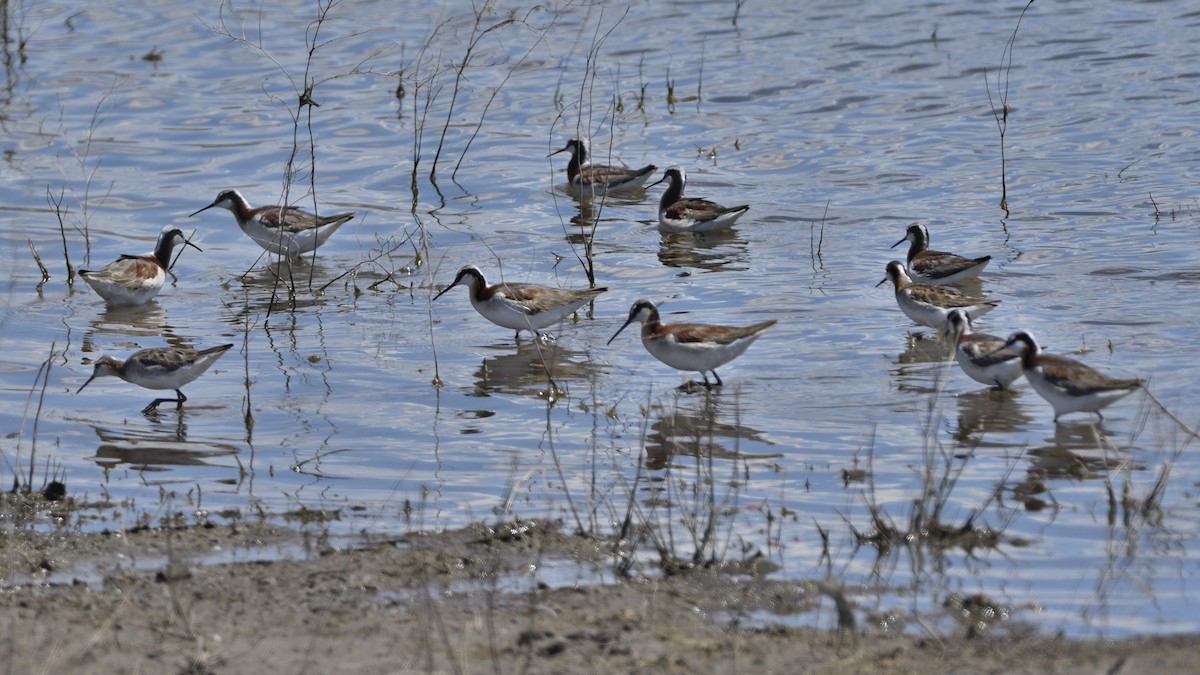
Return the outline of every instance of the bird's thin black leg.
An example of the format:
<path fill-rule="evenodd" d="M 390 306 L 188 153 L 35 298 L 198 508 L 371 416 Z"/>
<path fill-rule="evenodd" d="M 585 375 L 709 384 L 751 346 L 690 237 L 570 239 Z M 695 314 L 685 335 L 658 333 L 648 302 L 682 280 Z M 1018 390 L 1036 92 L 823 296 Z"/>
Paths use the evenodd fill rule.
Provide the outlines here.
<path fill-rule="evenodd" d="M 157 408 L 161 403 L 168 402 L 173 402 L 177 404 L 177 408 L 182 408 L 182 405 L 187 399 L 179 389 L 174 390 L 179 397 L 174 399 L 168 398 L 160 398 L 154 400 L 140 411 L 144 414 L 157 410 Z"/>

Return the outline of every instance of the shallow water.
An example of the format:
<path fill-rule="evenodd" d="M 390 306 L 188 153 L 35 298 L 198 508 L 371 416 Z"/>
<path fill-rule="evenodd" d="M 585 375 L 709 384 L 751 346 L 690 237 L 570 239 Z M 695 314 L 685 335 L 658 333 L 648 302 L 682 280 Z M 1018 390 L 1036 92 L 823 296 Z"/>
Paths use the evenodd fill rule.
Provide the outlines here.
<path fill-rule="evenodd" d="M 1200 568 L 1195 489 L 1200 469 L 1183 430 L 1139 393 L 1109 408 L 1100 426 L 1081 414 L 1055 426 L 1050 408 L 1023 383 L 1015 395 L 988 393 L 943 361 L 928 332 L 909 323 L 879 281 L 908 222 L 926 222 L 935 247 L 994 258 L 975 290 L 1002 302 L 977 328 L 999 335 L 1027 327 L 1052 351 L 1072 354 L 1107 372 L 1148 378 L 1153 395 L 1194 426 L 1197 255 L 1196 13 L 1187 2 L 1032 5 L 1017 34 L 1010 72 L 997 71 L 1022 6 L 896 3 L 746 3 L 733 24 L 733 2 L 528 7 L 494 3 L 480 26 L 517 18 L 479 38 L 450 111 L 455 72 L 473 35 L 470 5 L 397 14 L 391 2 L 339 4 L 322 25 L 310 73 L 318 106 L 295 112 L 314 16 L 271 1 L 251 9 L 138 2 L 85 9 L 33 2 L 12 9 L 0 119 L 6 129 L 0 198 L 5 306 L 0 364 L 0 447 L 7 470 L 58 472 L 75 498 L 106 503 L 84 527 L 129 526 L 145 510 L 156 516 L 340 509 L 343 533 L 454 526 L 513 513 L 606 531 L 623 517 L 631 489 L 650 521 L 678 524 L 709 495 L 724 507 L 722 553 L 760 550 L 790 578 L 837 575 L 870 589 L 853 598 L 864 613 L 932 607 L 954 593 L 983 593 L 1014 608 L 1013 616 L 1075 635 L 1200 631 L 1193 582 Z M 662 235 L 653 227 L 658 191 L 581 204 L 565 190 L 565 156 L 545 157 L 575 135 L 590 136 L 597 159 L 684 167 L 689 194 L 752 207 L 734 230 L 705 237 Z M 686 378 L 647 355 L 631 329 L 604 346 L 638 296 L 656 300 L 669 320 L 780 323 L 721 373 L 727 385 L 714 395 L 673 391 Z M 493 278 L 581 288 L 590 224 L 597 282 L 611 289 L 546 345 L 521 341 L 475 314 L 461 288 L 429 301 L 468 262 Z M 224 188 L 237 187 L 255 204 L 278 203 L 293 142 L 299 143 L 291 201 L 312 210 L 311 179 L 322 213 L 358 212 L 311 260 L 275 264 L 218 208 L 187 218 Z M 869 502 L 904 524 L 928 468 L 937 477 L 960 469 L 940 518 L 1004 530 L 1000 547 L 914 556 L 856 548 L 850 528 L 870 530 Z M 47 191 L 61 202 L 71 265 L 96 268 L 122 253 L 148 251 L 163 224 L 182 226 L 205 251 L 185 250 L 159 299 L 137 310 L 106 310 L 84 283 L 68 284 L 61 230 Z M 137 412 L 153 394 L 110 378 L 75 394 L 95 357 L 166 344 L 239 346 L 187 389 L 188 405 L 147 417 Z M 1008 83 L 1007 216 L 1001 200 L 999 137 L 986 88 Z M 1158 520 L 1109 506 L 1109 497 L 1145 499 L 1166 465 L 1171 466 Z M 1031 511 L 1017 492 L 1028 477 L 1046 490 Z M 28 246 L 36 247 L 52 278 L 43 283 Z M 54 347 L 44 398 L 37 372 Z M 715 457 L 696 472 L 695 447 Z M 853 469 L 868 469 L 869 480 L 844 480 Z"/>

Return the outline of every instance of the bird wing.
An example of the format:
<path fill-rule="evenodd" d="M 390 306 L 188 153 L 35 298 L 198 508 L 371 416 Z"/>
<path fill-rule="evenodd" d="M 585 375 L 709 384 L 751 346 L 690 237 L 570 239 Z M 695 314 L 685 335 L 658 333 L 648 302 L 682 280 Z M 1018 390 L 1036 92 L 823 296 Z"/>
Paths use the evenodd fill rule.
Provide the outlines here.
<path fill-rule="evenodd" d="M 163 374 L 173 372 L 195 360 L 196 354 L 194 350 L 182 348 L 157 348 L 144 350 L 136 353 L 130 357 L 130 361 L 134 362 L 139 369 L 151 374 Z"/>
<path fill-rule="evenodd" d="M 667 326 L 666 331 L 679 343 L 712 342 L 720 344 L 728 344 L 753 335 L 777 323 L 773 320 L 746 326 L 730 326 L 691 324 L 676 324 Z"/>
<path fill-rule="evenodd" d="M 1141 382 L 1136 379 L 1120 379 L 1110 377 L 1082 363 L 1067 358 L 1050 355 L 1041 355 L 1037 361 L 1045 378 L 1056 387 L 1074 395 L 1084 395 L 1101 391 L 1129 389 L 1140 386 Z"/>

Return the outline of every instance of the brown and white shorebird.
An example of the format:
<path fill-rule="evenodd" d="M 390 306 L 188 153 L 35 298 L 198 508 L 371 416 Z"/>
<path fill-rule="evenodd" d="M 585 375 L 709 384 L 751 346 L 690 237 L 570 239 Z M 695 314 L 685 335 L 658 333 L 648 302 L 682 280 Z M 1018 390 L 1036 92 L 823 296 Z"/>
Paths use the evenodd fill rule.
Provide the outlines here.
<path fill-rule="evenodd" d="M 895 287 L 895 296 L 897 304 L 910 319 L 924 326 L 940 329 L 945 325 L 947 316 L 952 309 L 963 309 L 971 320 L 978 318 L 995 308 L 998 302 L 966 295 L 957 289 L 916 282 L 909 277 L 901 262 L 891 260 L 886 267 L 887 276 L 875 286 L 881 285 L 890 281 Z"/>
<path fill-rule="evenodd" d="M 666 171 L 663 177 L 648 187 L 667 181 L 668 185 L 660 200 L 658 212 L 659 229 L 668 233 L 705 232 L 730 227 L 749 210 L 749 205 L 728 208 L 703 198 L 689 198 L 683 196 L 686 185 L 686 174 L 680 166 L 671 166 Z"/>
<path fill-rule="evenodd" d="M 636 169 L 593 164 L 588 161 L 588 153 L 586 143 L 582 140 L 571 138 L 563 148 L 554 152 L 550 156 L 569 151 L 572 155 L 567 168 L 569 185 L 582 195 L 600 195 L 615 191 L 628 190 L 643 187 L 658 168 L 652 164 Z"/>
<path fill-rule="evenodd" d="M 890 248 L 894 248 L 907 241 L 911 242 L 906 260 L 906 267 L 914 280 L 935 285 L 951 284 L 978 277 L 991 260 L 991 256 L 984 256 L 976 258 L 966 258 L 953 253 L 933 250 L 929 250 L 930 238 L 926 225 L 915 223 L 908 227 L 905 237 Z"/>
<path fill-rule="evenodd" d="M 221 191 L 211 204 L 192 213 L 189 217 L 214 207 L 224 208 L 232 212 L 241 230 L 267 251 L 280 255 L 296 257 L 313 251 L 322 245 L 339 227 L 353 218 L 355 212 L 347 212 L 329 216 L 317 216 L 293 206 L 266 206 L 251 208 L 246 199 L 235 189 Z"/>
<path fill-rule="evenodd" d="M 151 390 L 174 390 L 178 398 L 157 398 L 140 411 L 144 414 L 155 410 L 160 403 L 175 402 L 180 409 L 187 398 L 179 389 L 197 378 L 234 345 L 226 344 L 198 351 L 190 348 L 170 347 L 144 349 L 136 352 L 124 361 L 104 354 L 94 364 L 92 376 L 77 390 L 77 394 L 97 377 L 113 376 Z"/>
<path fill-rule="evenodd" d="M 526 330 L 541 338 L 542 330 L 559 322 L 606 291 L 606 286 L 584 289 L 562 289 L 527 283 L 499 283 L 489 285 L 480 270 L 475 265 L 467 265 L 460 270 L 451 284 L 434 296 L 435 300 L 462 282 L 467 282 L 471 303 L 478 313 L 496 325 L 514 330 L 519 340 L 520 331 Z"/>
<path fill-rule="evenodd" d="M 660 361 L 678 370 L 701 372 L 705 387 L 712 387 L 707 378 L 708 371 L 714 375 L 716 387 L 722 386 L 723 382 L 715 369 L 740 356 L 767 329 L 776 324 L 777 320 L 770 320 L 746 326 L 731 326 L 684 323 L 667 324 L 661 322 L 657 307 L 649 299 L 639 299 L 631 307 L 627 320 L 609 340 L 608 345 L 628 326 L 635 321 L 641 322 L 641 340 L 647 351 Z"/>
<path fill-rule="evenodd" d="M 969 317 L 963 309 L 957 308 L 948 312 L 944 333 L 953 339 L 955 347 L 955 357 L 963 372 L 976 381 L 1000 389 L 1009 389 L 1012 383 L 1023 375 L 1022 358 L 1024 350 L 1022 345 L 1007 347 L 1005 338 L 987 334 L 973 332 Z"/>
<path fill-rule="evenodd" d="M 171 256 L 177 241 L 200 251 L 199 247 L 187 240 L 179 228 L 167 225 L 161 232 L 153 252 L 139 255 L 123 254 L 115 261 L 96 271 L 80 270 L 79 274 L 91 288 L 111 305 L 138 305 L 146 303 L 157 295 L 164 284 L 166 273 L 171 263 Z"/>
<path fill-rule="evenodd" d="M 1143 381 L 1134 378 L 1121 379 L 1108 376 L 1078 361 L 1062 356 L 1043 353 L 1032 334 L 1027 331 L 1017 331 L 1006 341 L 1006 348 L 1023 345 L 1022 365 L 1024 374 L 1033 389 L 1054 408 L 1056 422 L 1061 416 L 1075 412 L 1092 412 L 1102 419 L 1101 409 L 1123 398 L 1143 386 Z"/>

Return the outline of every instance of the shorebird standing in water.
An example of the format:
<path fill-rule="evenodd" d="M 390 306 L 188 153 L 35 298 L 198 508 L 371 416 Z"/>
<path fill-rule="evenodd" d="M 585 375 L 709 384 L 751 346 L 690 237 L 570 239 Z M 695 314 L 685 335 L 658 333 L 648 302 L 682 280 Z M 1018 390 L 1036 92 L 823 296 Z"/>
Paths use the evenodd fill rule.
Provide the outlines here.
<path fill-rule="evenodd" d="M 528 330 L 540 338 L 541 330 L 557 323 L 608 289 L 603 287 L 574 290 L 555 288 L 526 283 L 500 283 L 489 285 L 478 268 L 473 265 L 467 265 L 460 270 L 452 283 L 434 296 L 433 301 L 464 281 L 468 284 L 470 301 L 477 312 L 496 325 L 515 330 L 519 339 L 520 330 Z"/>
<path fill-rule="evenodd" d="M 978 318 L 995 308 L 998 302 L 969 296 L 953 288 L 937 286 L 912 281 L 899 261 L 891 261 L 886 268 L 887 276 L 875 286 L 890 282 L 895 286 L 895 298 L 898 305 L 909 318 L 922 325 L 938 329 L 942 329 L 946 322 L 947 316 L 952 309 L 962 309 L 972 321 Z"/>
<path fill-rule="evenodd" d="M 235 189 L 221 191 L 212 203 L 192 213 L 189 217 L 214 207 L 224 208 L 232 212 L 240 228 L 265 250 L 280 255 L 296 257 L 313 251 L 322 245 L 339 227 L 353 218 L 355 213 L 349 212 L 328 216 L 317 216 L 293 206 L 266 206 L 251 208 L 246 199 Z"/>
<path fill-rule="evenodd" d="M 176 242 L 202 250 L 185 238 L 181 230 L 172 226 L 165 226 L 160 234 L 153 252 L 140 255 L 122 255 L 115 261 L 96 271 L 80 270 L 79 274 L 91 288 L 111 305 L 142 305 L 157 295 L 164 284 L 172 253 Z"/>
<path fill-rule="evenodd" d="M 953 339 L 956 360 L 964 372 L 975 381 L 1001 389 L 1009 389 L 1012 383 L 1023 375 L 1022 361 L 1023 351 L 1020 347 L 1005 348 L 1006 340 L 1000 337 L 972 331 L 969 317 L 963 309 L 957 307 L 948 313 L 944 333 Z"/>
<path fill-rule="evenodd" d="M 683 323 L 668 324 L 662 323 L 656 306 L 649 299 L 639 299 L 631 307 L 626 321 L 610 339 L 608 345 L 628 326 L 636 321 L 641 323 L 641 340 L 647 351 L 660 361 L 676 369 L 701 373 L 705 387 L 722 386 L 723 382 L 715 369 L 740 356 L 767 329 L 776 324 L 777 320 L 770 320 L 747 326 L 730 326 Z M 708 383 L 707 372 L 714 374 L 715 385 Z"/>
<path fill-rule="evenodd" d="M 1141 380 L 1112 378 L 1080 362 L 1066 357 L 1043 353 L 1031 333 L 1019 330 L 1006 341 L 1006 349 L 1021 344 L 1026 348 L 1022 356 L 1023 371 L 1032 388 L 1054 408 L 1056 422 L 1061 416 L 1075 412 L 1092 412 L 1102 419 L 1101 410 L 1143 386 Z"/>
<path fill-rule="evenodd" d="M 138 351 L 124 360 L 105 355 L 100 357 L 94 364 L 92 376 L 77 390 L 77 394 L 97 377 L 113 376 L 151 390 L 174 390 L 178 398 L 158 398 L 141 410 L 143 414 L 153 411 L 163 402 L 175 402 L 180 409 L 187 398 L 179 389 L 197 378 L 234 345 L 227 344 L 199 351 L 190 348 L 176 347 L 152 348 Z"/>

